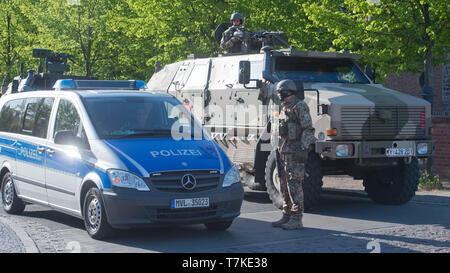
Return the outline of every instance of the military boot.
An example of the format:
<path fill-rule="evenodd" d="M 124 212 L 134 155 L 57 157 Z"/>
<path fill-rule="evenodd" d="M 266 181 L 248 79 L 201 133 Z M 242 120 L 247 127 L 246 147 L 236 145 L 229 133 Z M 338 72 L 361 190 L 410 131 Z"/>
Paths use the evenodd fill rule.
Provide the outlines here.
<path fill-rule="evenodd" d="M 275 222 L 272 222 L 272 226 L 275 227 L 282 227 L 282 225 L 287 223 L 287 221 L 288 223 L 290 218 L 289 215 L 283 213 L 282 218 L 279 220 Z"/>
<path fill-rule="evenodd" d="M 290 230 L 303 229 L 303 225 L 302 222 L 301 217 L 297 216 L 291 216 L 290 220 L 286 223 L 281 225 L 282 228 L 286 230 Z"/>

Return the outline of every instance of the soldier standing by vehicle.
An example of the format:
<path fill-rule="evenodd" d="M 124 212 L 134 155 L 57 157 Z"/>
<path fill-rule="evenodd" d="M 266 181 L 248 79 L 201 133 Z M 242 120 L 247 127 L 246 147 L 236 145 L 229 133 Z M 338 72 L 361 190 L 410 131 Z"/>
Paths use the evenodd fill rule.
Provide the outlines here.
<path fill-rule="evenodd" d="M 282 103 L 282 109 L 279 118 L 278 154 L 277 159 L 279 166 L 279 172 L 281 193 L 283 200 L 283 215 L 280 220 L 272 223 L 272 227 L 281 227 L 288 230 L 300 229 L 303 228 L 302 219 L 304 207 L 303 202 L 303 190 L 302 186 L 305 174 L 305 165 L 311 145 L 314 141 L 314 131 L 311 118 L 307 104 L 296 96 L 297 90 L 296 84 L 291 80 L 283 80 L 277 84 L 276 90 Z"/>
<path fill-rule="evenodd" d="M 227 30 L 223 32 L 222 37 L 221 43 L 220 44 L 221 48 L 229 52 L 230 53 L 236 53 L 241 51 L 241 47 L 243 42 L 242 39 L 245 32 L 245 27 L 242 26 L 243 22 L 243 18 L 241 14 L 239 13 L 233 13 L 231 16 L 230 21 L 231 19 L 232 26 L 227 29 Z M 242 33 L 242 37 L 238 37 L 240 33 Z"/>

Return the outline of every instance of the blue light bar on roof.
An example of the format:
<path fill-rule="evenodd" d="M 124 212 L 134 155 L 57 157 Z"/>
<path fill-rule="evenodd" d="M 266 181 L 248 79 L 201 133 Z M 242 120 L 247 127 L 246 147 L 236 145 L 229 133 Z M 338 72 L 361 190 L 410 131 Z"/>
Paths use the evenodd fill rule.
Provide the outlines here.
<path fill-rule="evenodd" d="M 66 79 L 62 80 L 57 80 L 53 87 L 56 90 L 141 90 L 146 89 L 146 84 L 144 81 L 134 80 L 128 80 L 130 81 L 122 80 L 81 80 Z"/>
<path fill-rule="evenodd" d="M 137 80 L 135 81 L 136 89 L 140 90 L 143 89 L 147 89 L 146 83 L 145 82 L 140 80 Z"/>
<path fill-rule="evenodd" d="M 53 89 L 58 90 L 74 89 L 76 88 L 74 82 L 74 80 L 70 79 L 65 79 L 61 80 L 57 80 L 53 87 Z"/>

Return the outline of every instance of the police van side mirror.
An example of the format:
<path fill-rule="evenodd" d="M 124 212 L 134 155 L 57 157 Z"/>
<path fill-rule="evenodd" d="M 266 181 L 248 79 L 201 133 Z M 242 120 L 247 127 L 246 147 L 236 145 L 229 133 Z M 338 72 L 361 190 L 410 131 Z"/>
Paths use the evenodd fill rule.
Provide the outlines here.
<path fill-rule="evenodd" d="M 55 136 L 54 139 L 55 144 L 66 145 L 75 145 L 76 147 L 76 143 L 77 139 L 73 132 L 69 130 L 65 130 L 67 131 L 58 131 Z"/>
<path fill-rule="evenodd" d="M 251 73 L 250 66 L 250 62 L 248 61 L 240 61 L 239 64 L 239 78 L 238 82 L 245 85 L 249 83 L 250 81 L 250 71 Z"/>

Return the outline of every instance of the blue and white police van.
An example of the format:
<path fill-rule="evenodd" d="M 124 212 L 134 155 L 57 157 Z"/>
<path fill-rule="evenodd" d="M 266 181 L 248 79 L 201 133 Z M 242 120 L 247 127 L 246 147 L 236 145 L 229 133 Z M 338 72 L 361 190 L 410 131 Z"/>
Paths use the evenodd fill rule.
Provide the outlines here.
<path fill-rule="evenodd" d="M 238 169 L 230 161 L 221 149 L 180 101 L 170 95 L 121 89 L 137 89 L 146 83 L 127 81 L 93 81 L 59 80 L 52 91 L 33 91 L 8 95 L 0 98 L 0 158 L 1 170 L 0 177 L 3 209 L 9 214 L 21 214 L 27 204 L 44 205 L 82 219 L 90 236 L 96 239 L 106 238 L 114 228 L 130 228 L 136 226 L 162 224 L 204 224 L 208 229 L 225 230 L 239 214 L 244 194 Z"/>

